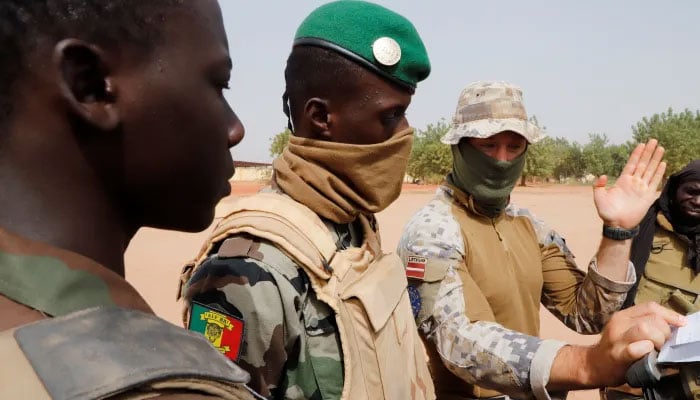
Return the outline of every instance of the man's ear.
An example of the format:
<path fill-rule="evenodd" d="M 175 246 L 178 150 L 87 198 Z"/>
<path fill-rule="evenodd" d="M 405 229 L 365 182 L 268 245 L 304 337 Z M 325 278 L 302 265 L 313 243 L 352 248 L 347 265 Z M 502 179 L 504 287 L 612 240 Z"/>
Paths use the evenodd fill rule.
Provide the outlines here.
<path fill-rule="evenodd" d="M 304 112 L 306 119 L 310 125 L 313 139 L 330 140 L 332 136 L 330 131 L 331 125 L 331 114 L 329 110 L 329 104 L 327 100 L 319 98 L 311 98 L 304 104 Z"/>
<path fill-rule="evenodd" d="M 113 130 L 120 124 L 120 117 L 115 103 L 116 95 L 116 89 L 109 74 L 109 69 L 103 51 L 99 48 L 77 39 L 66 39 L 61 41 L 54 47 L 53 60 L 58 70 L 59 85 L 61 95 L 71 110 L 85 122 L 102 130 L 107 131 Z"/>

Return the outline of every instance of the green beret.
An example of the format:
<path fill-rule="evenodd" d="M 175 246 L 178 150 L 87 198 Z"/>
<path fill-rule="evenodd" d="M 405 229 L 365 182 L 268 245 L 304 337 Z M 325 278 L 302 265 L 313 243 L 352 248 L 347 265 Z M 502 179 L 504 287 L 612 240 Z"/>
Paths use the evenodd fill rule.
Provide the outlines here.
<path fill-rule="evenodd" d="M 430 72 L 430 64 L 426 49 L 418 33 L 412 23 L 402 16 L 380 5 L 363 1 L 343 0 L 326 4 L 316 9 L 302 22 L 295 35 L 294 46 L 317 46 L 333 50 L 413 92 L 418 82 L 427 78 Z"/>

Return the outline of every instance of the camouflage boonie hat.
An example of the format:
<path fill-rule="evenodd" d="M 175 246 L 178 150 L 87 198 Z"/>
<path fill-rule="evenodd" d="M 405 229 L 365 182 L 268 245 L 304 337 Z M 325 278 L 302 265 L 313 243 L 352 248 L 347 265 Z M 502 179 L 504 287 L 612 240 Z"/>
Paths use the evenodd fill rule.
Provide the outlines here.
<path fill-rule="evenodd" d="M 470 84 L 461 92 L 452 122 L 452 126 L 442 139 L 443 144 L 456 145 L 464 137 L 487 138 L 503 131 L 513 131 L 525 137 L 529 143 L 534 143 L 544 137 L 542 130 L 535 124 L 528 121 L 527 113 L 523 104 L 522 91 L 519 87 L 503 82 L 476 82 Z"/>

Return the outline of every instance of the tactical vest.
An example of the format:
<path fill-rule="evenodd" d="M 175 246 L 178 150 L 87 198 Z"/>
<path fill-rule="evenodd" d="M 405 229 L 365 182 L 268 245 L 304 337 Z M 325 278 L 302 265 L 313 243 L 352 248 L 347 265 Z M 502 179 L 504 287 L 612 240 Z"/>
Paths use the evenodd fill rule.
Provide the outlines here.
<path fill-rule="evenodd" d="M 114 307 L 83 310 L 60 317 L 48 319 L 0 332 L 0 399 L 26 399 L 39 400 L 62 399 L 82 400 L 105 399 L 135 400 L 156 397 L 161 394 L 178 393 L 195 393 L 212 395 L 216 398 L 230 400 L 253 400 L 244 384 L 249 378 L 247 373 L 223 357 L 204 338 L 173 325 L 155 316 L 138 311 Z"/>
<path fill-rule="evenodd" d="M 340 337 L 344 369 L 344 381 L 341 399 L 435 399 L 435 394 L 427 363 L 427 357 L 417 331 L 410 306 L 404 269 L 398 257 L 381 253 L 379 239 L 365 217 L 361 216 L 365 230 L 365 241 L 362 246 L 338 250 L 331 234 L 320 218 L 307 207 L 280 194 L 260 193 L 253 196 L 240 198 L 225 209 L 223 219 L 219 222 L 197 257 L 183 272 L 181 284 L 185 283 L 208 256 L 214 245 L 232 235 L 246 233 L 271 242 L 304 269 L 318 298 L 334 311 Z M 185 307 L 184 321 L 188 320 L 189 307 Z"/>
<path fill-rule="evenodd" d="M 676 236 L 671 225 L 666 218 L 660 215 L 657 219 L 661 229 L 657 229 L 653 239 L 651 251 L 637 290 L 635 300 L 636 304 L 652 301 L 657 302 L 682 314 L 689 314 L 700 310 L 700 274 L 696 274 L 693 269 L 687 266 L 685 255 L 687 251 L 687 245 Z"/>
<path fill-rule="evenodd" d="M 664 215 L 659 213 L 657 217 L 658 226 L 652 241 L 649 257 L 639 280 L 639 284 L 635 294 L 634 303 L 639 304 L 652 301 L 656 302 L 681 314 L 688 314 L 700 311 L 700 276 L 687 266 L 685 256 L 687 249 L 687 245 L 679 239 L 673 231 L 673 227 Z M 700 393 L 700 386 L 696 380 L 698 366 L 693 364 L 682 366 L 680 378 L 688 388 L 688 393 Z M 601 397 L 605 400 L 629 400 L 644 399 L 643 395 L 628 393 L 626 387 L 609 388 L 601 392 Z M 669 380 L 665 382 L 674 382 L 674 389 L 683 390 L 682 386 L 680 381 L 673 381 Z M 661 387 L 665 394 L 673 393 L 670 387 Z M 684 397 L 692 400 L 693 395 Z"/>
<path fill-rule="evenodd" d="M 541 262 L 542 255 L 534 228 L 526 217 L 513 217 L 503 214 L 493 219 L 475 214 L 472 200 L 464 195 L 461 201 L 454 199 L 451 213 L 459 224 L 465 251 L 465 260 L 457 266 L 456 271 L 463 285 L 465 311 L 470 321 L 484 321 L 495 322 L 507 328 L 533 336 L 539 336 L 539 312 L 543 281 Z M 499 396 L 499 392 L 468 383 L 457 377 L 446 368 L 434 346 L 428 346 L 429 350 L 431 371 L 434 377 L 436 390 L 440 399 L 456 399 L 485 398 Z"/>

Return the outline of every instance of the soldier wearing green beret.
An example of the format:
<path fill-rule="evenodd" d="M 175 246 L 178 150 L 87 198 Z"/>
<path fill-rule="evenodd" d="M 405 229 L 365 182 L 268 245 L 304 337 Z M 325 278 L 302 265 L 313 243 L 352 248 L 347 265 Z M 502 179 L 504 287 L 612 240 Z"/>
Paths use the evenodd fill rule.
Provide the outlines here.
<path fill-rule="evenodd" d="M 184 324 L 208 337 L 224 353 L 251 373 L 251 387 L 270 399 L 379 399 L 434 398 L 424 352 L 412 318 L 403 267 L 397 257 L 382 253 L 374 214 L 386 208 L 400 193 L 413 139 L 405 114 L 418 82 L 426 78 L 431 70 L 425 47 L 411 22 L 384 7 L 361 1 L 338 1 L 322 6 L 311 13 L 298 28 L 285 70 L 286 88 L 283 104 L 293 133 L 287 148 L 274 163 L 274 176 L 270 187 L 251 197 L 220 205 L 221 219 L 202 251 L 183 271 L 181 293 L 186 302 Z M 223 328 L 208 330 L 212 324 Z"/>

